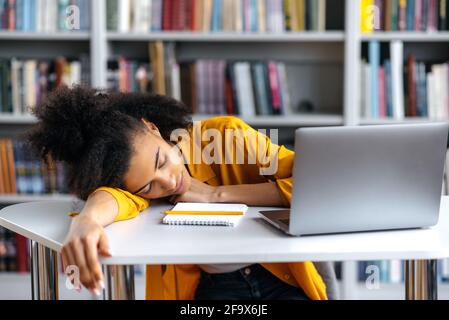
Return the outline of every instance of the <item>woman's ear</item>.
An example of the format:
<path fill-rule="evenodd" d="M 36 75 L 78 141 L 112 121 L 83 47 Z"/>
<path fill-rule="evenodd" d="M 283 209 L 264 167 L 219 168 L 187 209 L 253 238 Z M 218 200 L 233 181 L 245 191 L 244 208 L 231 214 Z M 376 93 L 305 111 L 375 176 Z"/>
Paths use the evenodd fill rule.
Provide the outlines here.
<path fill-rule="evenodd" d="M 141 118 L 141 120 L 148 129 L 154 134 L 160 137 L 161 137 L 160 131 L 159 130 L 155 124 L 143 118 Z"/>

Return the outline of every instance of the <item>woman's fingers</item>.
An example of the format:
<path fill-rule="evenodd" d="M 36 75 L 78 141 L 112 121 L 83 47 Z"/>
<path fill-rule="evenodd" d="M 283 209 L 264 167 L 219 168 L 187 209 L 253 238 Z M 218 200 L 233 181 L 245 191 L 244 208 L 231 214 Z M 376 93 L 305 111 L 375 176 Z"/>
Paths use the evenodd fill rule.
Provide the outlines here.
<path fill-rule="evenodd" d="M 62 250 L 63 261 L 64 267 L 64 272 L 65 272 L 69 271 L 66 269 L 71 266 L 76 266 L 77 268 L 77 263 L 70 249 L 70 244 L 65 244 Z M 77 279 L 73 279 L 73 277 L 71 281 L 73 285 Z M 72 274 L 67 273 L 66 276 L 72 276 Z M 81 288 L 76 288 L 77 290 L 81 290 Z"/>
<path fill-rule="evenodd" d="M 66 270 L 69 266 L 77 264 L 76 263 L 76 261 L 71 253 L 70 248 L 68 244 L 65 244 L 62 250 L 64 265 L 64 270 Z"/>
<path fill-rule="evenodd" d="M 104 232 L 103 232 L 100 237 L 98 244 L 98 252 L 102 255 L 108 257 L 112 256 L 112 254 L 109 247 L 109 242 L 107 237 Z"/>
<path fill-rule="evenodd" d="M 67 265 L 68 260 L 66 255 L 65 253 L 65 249 L 64 246 L 61 252 L 62 267 L 64 271 L 65 274 L 67 267 L 68 263 Z"/>
<path fill-rule="evenodd" d="M 75 264 L 79 269 L 80 280 L 83 285 L 90 290 L 94 289 L 93 281 L 89 270 L 86 264 L 84 250 L 83 242 L 80 240 L 75 240 L 70 243 L 68 250 L 71 254 L 75 260 Z"/>
<path fill-rule="evenodd" d="M 104 288 L 103 276 L 100 264 L 98 259 L 97 242 L 96 238 L 87 238 L 85 241 L 85 246 L 84 246 L 86 262 L 87 268 L 90 270 L 91 278 L 94 284 L 93 283 L 94 290 L 99 290 Z"/>

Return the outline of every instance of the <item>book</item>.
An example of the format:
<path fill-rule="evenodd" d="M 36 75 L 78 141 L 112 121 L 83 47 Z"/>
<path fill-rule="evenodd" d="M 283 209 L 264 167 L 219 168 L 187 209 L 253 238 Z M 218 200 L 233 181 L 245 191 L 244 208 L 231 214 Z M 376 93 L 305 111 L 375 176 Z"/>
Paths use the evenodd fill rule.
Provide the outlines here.
<path fill-rule="evenodd" d="M 132 21 L 133 21 L 133 32 L 148 32 L 151 28 L 151 6 L 152 2 L 145 0 L 134 0 L 132 6 L 133 4 L 133 13 L 134 13 Z"/>
<path fill-rule="evenodd" d="M 285 115 L 291 115 L 292 111 L 291 100 L 287 74 L 285 63 L 281 62 L 282 63 L 277 63 L 277 72 L 279 80 L 281 97 L 282 105 L 280 112 Z"/>
<path fill-rule="evenodd" d="M 393 103 L 392 88 L 391 67 L 391 61 L 387 59 L 385 62 L 385 92 L 386 98 L 385 96 L 386 102 L 386 115 L 391 118 L 393 115 Z"/>
<path fill-rule="evenodd" d="M 406 31 L 414 31 L 415 29 L 415 0 L 407 0 L 406 11 Z"/>
<path fill-rule="evenodd" d="M 385 0 L 385 13 L 383 17 L 383 21 L 384 30 L 387 31 L 392 31 L 392 25 L 393 7 L 393 0 Z"/>
<path fill-rule="evenodd" d="M 171 210 L 167 211 L 165 216 L 162 221 L 164 224 L 175 225 L 192 225 L 215 226 L 228 226 L 232 227 L 237 226 L 241 219 L 249 208 L 244 204 L 230 204 L 208 203 L 203 203 L 183 202 L 175 205 Z"/>
<path fill-rule="evenodd" d="M 236 79 L 237 93 L 237 97 L 239 108 L 240 114 L 245 117 L 251 117 L 256 115 L 256 107 L 254 99 L 253 89 L 253 85 L 251 77 L 250 64 L 247 62 L 239 62 L 234 64 Z"/>
<path fill-rule="evenodd" d="M 377 41 L 369 41 L 369 62 L 371 66 L 371 114 L 372 118 L 377 118 L 379 114 L 380 107 L 379 98 L 379 79 L 378 74 L 379 76 L 380 60 L 380 43 Z"/>
<path fill-rule="evenodd" d="M 297 18 L 297 31 L 304 31 L 305 29 L 305 18 L 306 20 L 305 13 L 306 8 L 305 5 L 305 0 L 298 0 L 296 4 Z"/>
<path fill-rule="evenodd" d="M 379 99 L 379 111 L 378 113 L 379 117 L 384 118 L 387 116 L 386 96 L 385 83 L 386 85 L 385 74 L 385 68 L 381 66 L 378 70 L 378 78 L 379 84 L 378 82 L 378 87 L 379 93 L 378 91 Z"/>
<path fill-rule="evenodd" d="M 1 166 L 1 173 L 3 176 L 5 193 L 9 193 L 8 194 L 12 193 L 11 182 L 9 172 L 9 164 L 7 152 L 6 141 L 5 139 L 0 139 L 0 156 L 2 165 Z"/>
<path fill-rule="evenodd" d="M 406 116 L 413 117 L 417 116 L 416 85 L 416 65 L 415 58 L 412 54 L 407 60 L 407 101 Z"/>
<path fill-rule="evenodd" d="M 273 113 L 275 114 L 279 114 L 280 113 L 281 105 L 281 97 L 279 79 L 277 75 L 276 64 L 275 62 L 271 61 L 268 64 L 268 75 L 270 90 L 271 97 L 272 99 L 271 104 L 273 109 Z"/>
<path fill-rule="evenodd" d="M 386 16 L 386 19 L 391 19 L 391 30 L 389 31 L 398 31 L 399 29 L 399 0 L 391 0 L 391 17 L 390 15 Z"/>
<path fill-rule="evenodd" d="M 373 21 L 374 19 L 373 14 L 374 0 L 363 0 L 361 1 L 360 10 L 361 10 L 360 17 L 360 28 L 362 33 L 370 33 L 374 31 L 374 25 Z"/>
<path fill-rule="evenodd" d="M 268 84 L 266 80 L 265 74 L 264 67 L 263 63 L 255 63 L 252 67 L 253 82 L 254 84 L 256 102 L 257 114 L 260 115 L 269 115 L 271 106 L 268 95 Z"/>
<path fill-rule="evenodd" d="M 3 160 L 1 156 L 0 157 L 0 194 L 2 194 L 6 193 L 7 187 L 7 182 L 8 184 L 7 178 L 8 177 L 4 176 L 4 167 L 6 167 L 6 163 L 3 163 Z M 1 140 L 0 142 L 1 144 Z"/>
<path fill-rule="evenodd" d="M 152 68 L 153 74 L 155 75 L 154 86 L 154 92 L 158 94 L 166 94 L 165 78 L 164 59 L 164 44 L 160 41 L 149 43 L 149 49 L 150 61 Z"/>
<path fill-rule="evenodd" d="M 403 73 L 403 42 L 399 41 L 392 41 L 390 44 L 391 66 L 392 87 L 393 107 L 393 116 L 395 120 L 402 120 L 404 117 L 404 96 Z"/>
<path fill-rule="evenodd" d="M 151 21 L 151 31 L 161 31 L 162 27 L 162 13 L 161 15 L 163 5 L 162 0 L 153 0 L 152 2 L 151 11 L 152 9 L 150 21 Z"/>

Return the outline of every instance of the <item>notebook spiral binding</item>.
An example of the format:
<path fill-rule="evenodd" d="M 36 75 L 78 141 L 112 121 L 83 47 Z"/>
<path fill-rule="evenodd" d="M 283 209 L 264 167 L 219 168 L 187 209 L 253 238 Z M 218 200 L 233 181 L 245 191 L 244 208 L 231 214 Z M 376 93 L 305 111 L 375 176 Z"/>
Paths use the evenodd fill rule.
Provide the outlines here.
<path fill-rule="evenodd" d="M 235 223 L 220 221 L 198 221 L 190 220 L 187 220 L 183 221 L 168 221 L 167 224 L 170 225 L 189 225 L 208 226 L 233 226 L 234 224 Z"/>

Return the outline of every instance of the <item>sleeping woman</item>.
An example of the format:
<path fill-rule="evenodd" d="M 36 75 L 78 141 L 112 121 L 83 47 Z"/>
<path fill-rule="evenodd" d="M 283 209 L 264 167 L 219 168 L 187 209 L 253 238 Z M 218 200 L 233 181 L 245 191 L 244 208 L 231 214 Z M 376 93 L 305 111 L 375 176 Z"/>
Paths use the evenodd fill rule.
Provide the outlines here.
<path fill-rule="evenodd" d="M 80 280 L 84 287 L 97 295 L 104 284 L 98 256 L 111 256 L 104 228 L 110 224 L 135 217 L 150 205 L 152 199 L 165 198 L 173 203 L 182 201 L 193 202 L 229 202 L 260 206 L 290 206 L 294 152 L 270 142 L 267 136 L 253 129 L 240 119 L 232 116 L 220 116 L 193 123 L 190 110 L 182 103 L 166 96 L 140 93 L 120 93 L 102 94 L 89 87 L 76 86 L 72 88 L 61 87 L 53 92 L 43 103 L 33 110 L 39 121 L 28 135 L 28 142 L 43 160 L 51 157 L 68 165 L 67 184 L 70 192 L 87 202 L 81 212 L 73 218 L 62 249 L 62 258 L 65 266 L 76 265 L 80 271 Z M 314 299 L 327 299 L 326 286 L 312 261 L 291 263 L 270 263 L 206 265 L 167 265 L 147 266 L 146 299 Z M 235 146 L 227 138 L 229 133 L 237 133 L 234 153 L 228 151 Z M 262 159 L 275 161 L 274 167 Z M 209 147 L 213 140 L 214 148 Z"/>

